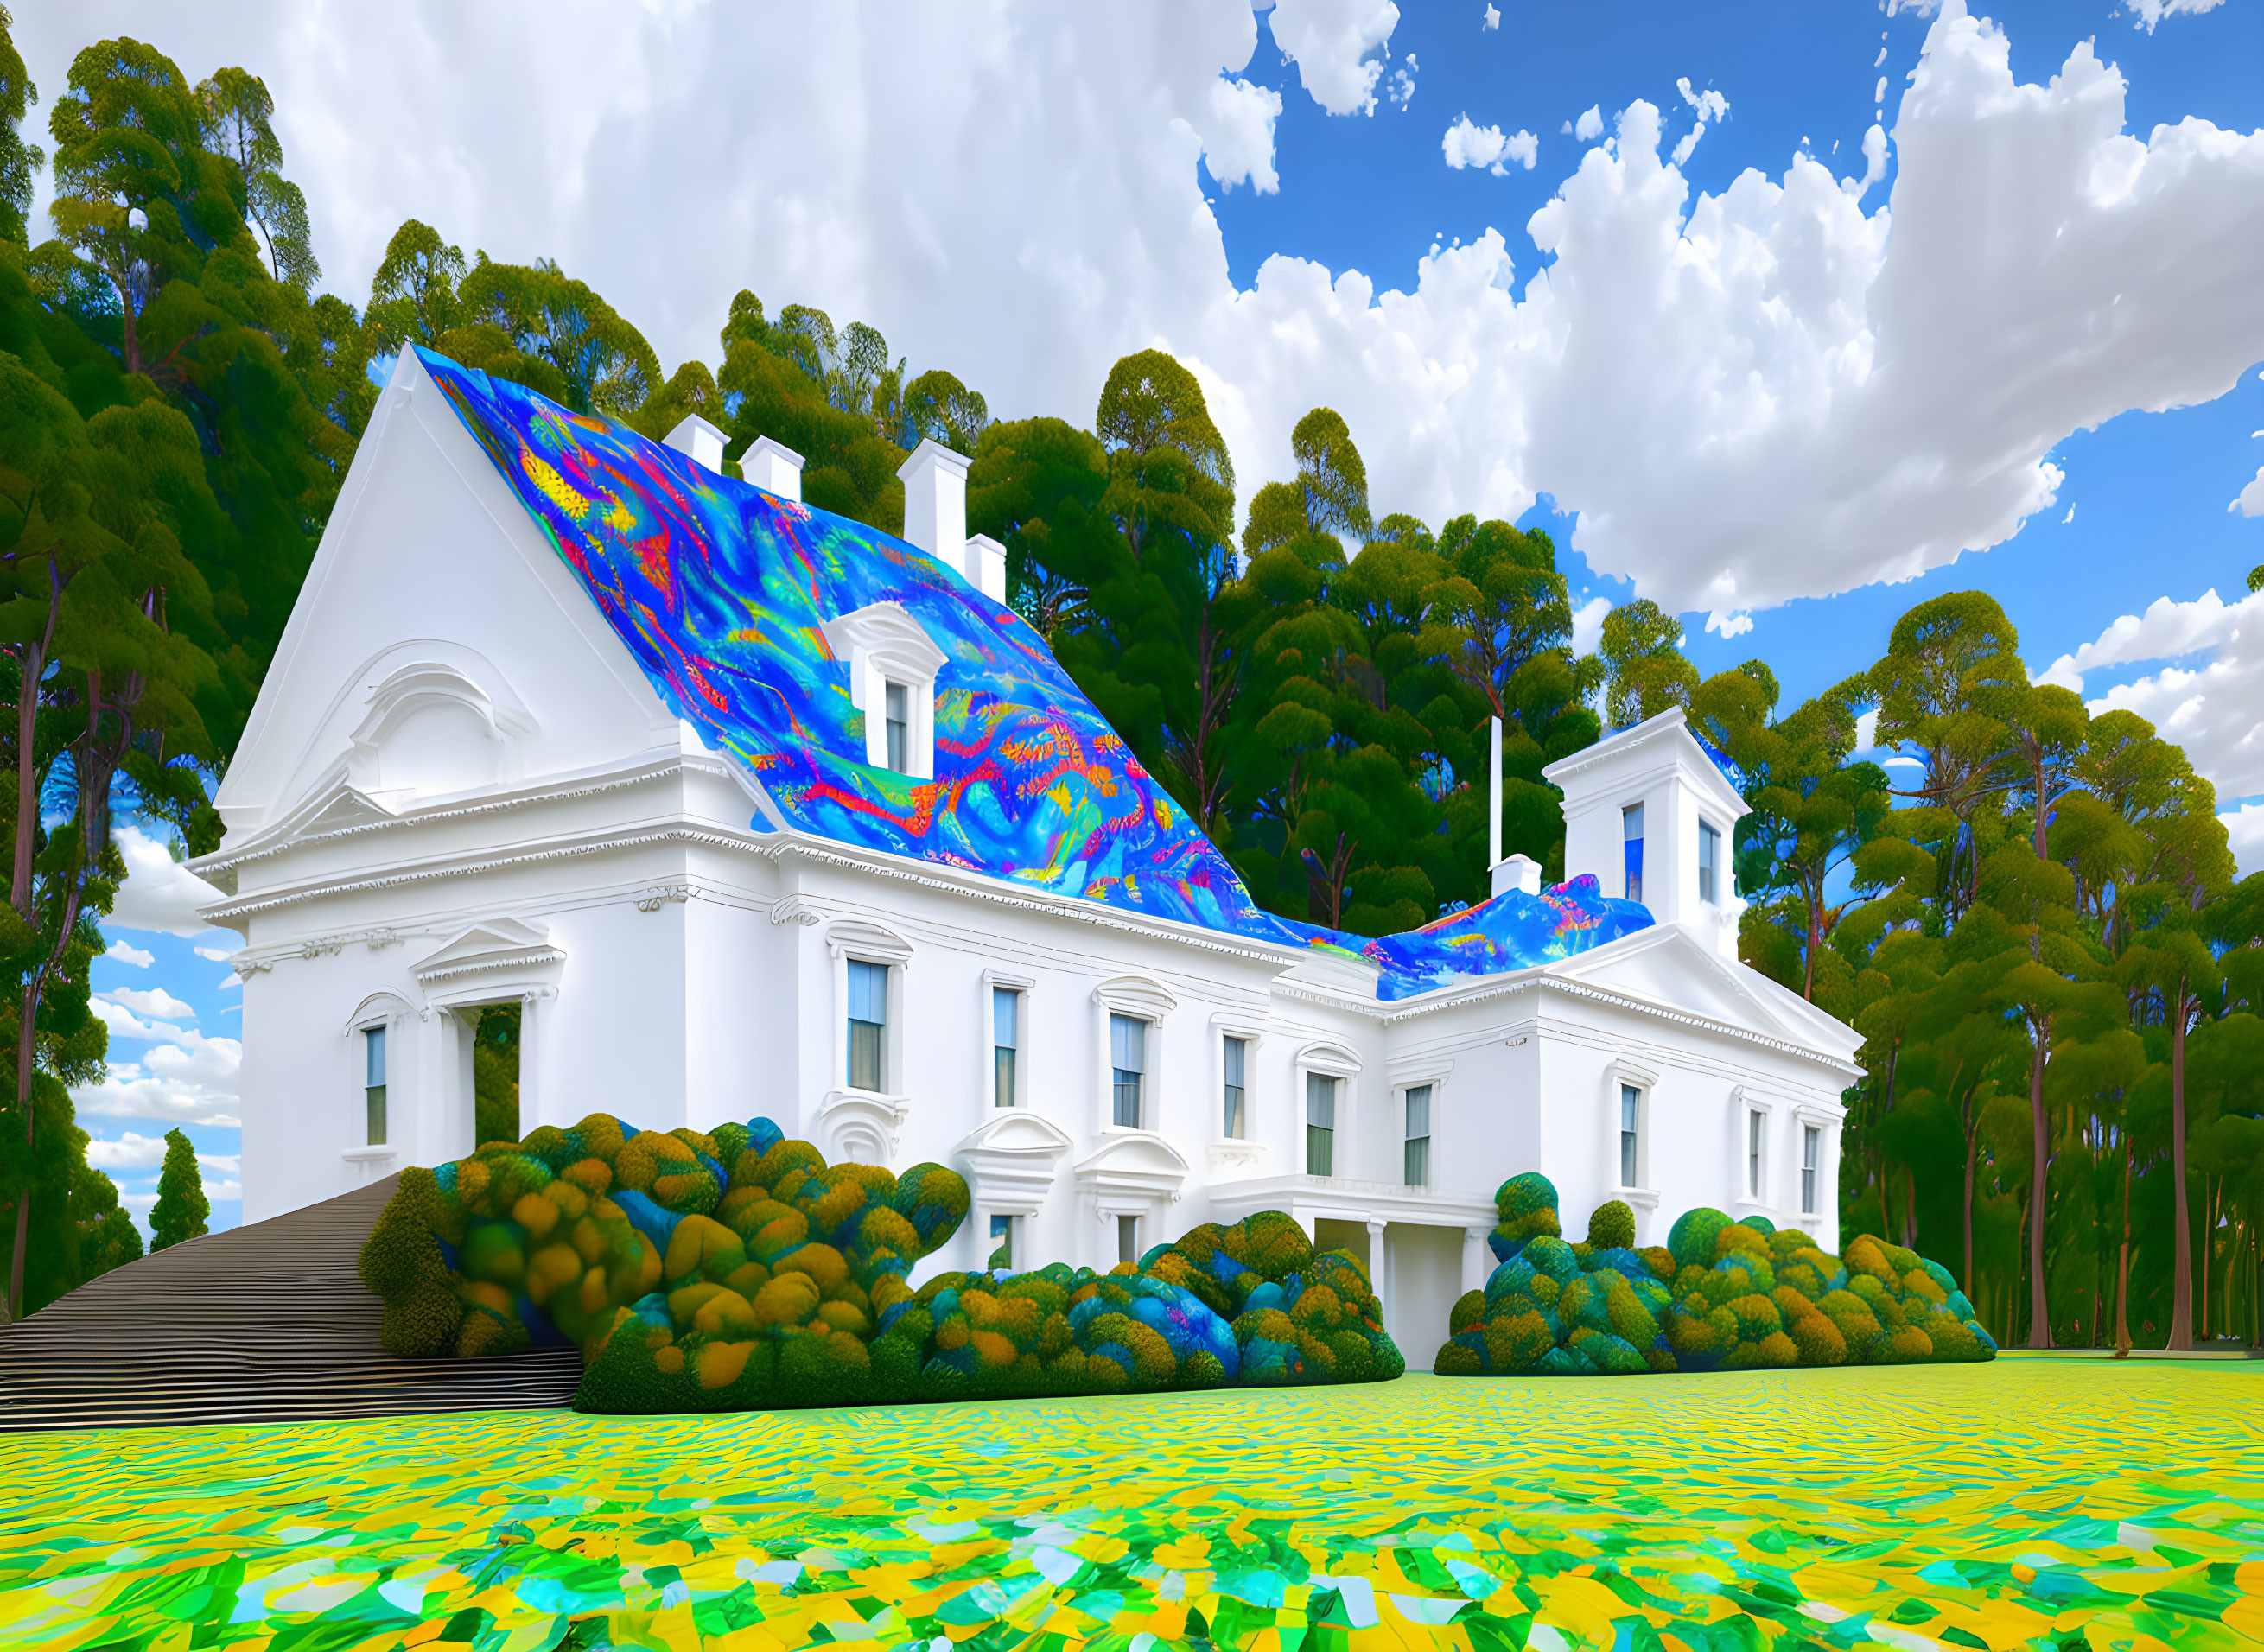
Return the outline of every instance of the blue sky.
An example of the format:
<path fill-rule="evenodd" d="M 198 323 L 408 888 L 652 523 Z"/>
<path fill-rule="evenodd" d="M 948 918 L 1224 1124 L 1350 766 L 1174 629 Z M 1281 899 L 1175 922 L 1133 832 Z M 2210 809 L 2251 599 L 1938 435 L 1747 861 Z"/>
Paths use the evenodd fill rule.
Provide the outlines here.
<path fill-rule="evenodd" d="M 1686 612 L 1687 650 L 1702 672 L 1764 657 L 1796 699 L 1869 663 L 1912 603 L 1955 588 L 1991 591 L 2018 624 L 2031 670 L 2155 719 L 2215 783 L 2245 869 L 2264 867 L 2264 598 L 2243 600 L 2264 532 L 2264 4 L 2258 0 L 1927 4 L 1541 4 L 1320 0 L 1075 9 L 1000 0 L 932 6 L 457 6 L 438 0 L 308 16 L 281 0 L 188 10 L 160 0 L 85 0 L 18 17 L 18 42 L 50 99 L 79 46 L 119 33 L 156 43 L 193 79 L 236 63 L 266 79 L 290 175 L 306 189 L 326 286 L 358 303 L 392 229 L 411 215 L 501 259 L 557 258 L 643 330 L 664 363 L 715 357 L 715 330 L 738 288 L 873 322 L 918 367 L 946 365 L 987 394 L 995 415 L 1086 418 L 1111 361 L 1157 344 L 1195 366 L 1234 453 L 1242 496 L 1288 470 L 1288 429 L 1311 405 L 1337 407 L 1367 455 L 1378 512 L 1507 514 L 1551 530 L 1587 618 L 1637 591 Z M 224 983 L 230 937 L 193 934 L 196 892 L 148 844 L 112 932 L 151 961 L 101 960 L 94 983 L 112 1018 L 114 1078 L 80 1106 L 130 1197 L 146 1204 L 166 1122 L 185 1119 L 216 1184 L 234 1184 L 237 990 Z"/>

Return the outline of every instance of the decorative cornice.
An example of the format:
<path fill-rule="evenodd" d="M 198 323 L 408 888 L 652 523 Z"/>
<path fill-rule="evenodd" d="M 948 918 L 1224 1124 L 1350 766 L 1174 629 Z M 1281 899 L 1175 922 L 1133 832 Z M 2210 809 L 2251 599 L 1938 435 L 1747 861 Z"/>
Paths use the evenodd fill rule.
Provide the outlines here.
<path fill-rule="evenodd" d="M 656 912 L 669 902 L 686 903 L 700 892 L 689 880 L 673 880 L 652 886 L 638 893 L 635 902 L 639 911 L 649 913 Z"/>
<path fill-rule="evenodd" d="M 748 838 L 708 828 L 673 827 L 566 842 L 553 847 L 500 856 L 482 856 L 469 852 L 380 875 L 308 882 L 252 898 L 231 900 L 203 909 L 203 917 L 215 924 L 318 899 L 472 875 L 508 867 L 540 864 L 657 844 L 682 844 L 720 849 L 758 848 Z"/>

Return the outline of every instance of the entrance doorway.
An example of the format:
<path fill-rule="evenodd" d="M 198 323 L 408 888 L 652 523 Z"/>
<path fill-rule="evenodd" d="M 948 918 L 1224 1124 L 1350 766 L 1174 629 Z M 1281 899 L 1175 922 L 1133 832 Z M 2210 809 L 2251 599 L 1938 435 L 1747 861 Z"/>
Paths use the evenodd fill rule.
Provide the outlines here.
<path fill-rule="evenodd" d="M 473 1007 L 461 1012 L 471 1026 L 475 1145 L 522 1140 L 524 1133 L 520 1100 L 520 1062 L 522 1004 L 513 1003 Z"/>
<path fill-rule="evenodd" d="M 1384 1236 L 1388 1288 L 1382 1293 L 1387 1328 L 1411 1370 L 1428 1371 L 1439 1348 L 1448 1338 L 1452 1308 L 1461 1293 L 1461 1267 L 1465 1235 L 1462 1228 L 1395 1222 L 1388 1226 Z"/>

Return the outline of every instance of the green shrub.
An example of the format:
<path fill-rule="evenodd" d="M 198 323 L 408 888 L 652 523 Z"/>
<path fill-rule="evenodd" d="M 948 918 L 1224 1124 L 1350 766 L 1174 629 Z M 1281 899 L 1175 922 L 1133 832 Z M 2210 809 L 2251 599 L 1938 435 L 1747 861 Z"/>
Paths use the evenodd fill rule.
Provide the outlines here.
<path fill-rule="evenodd" d="M 1636 1235 L 1633 1210 L 1622 1200 L 1611 1200 L 1597 1207 L 1590 1218 L 1587 1237 L 1587 1243 L 1597 1250 L 1632 1249 Z"/>

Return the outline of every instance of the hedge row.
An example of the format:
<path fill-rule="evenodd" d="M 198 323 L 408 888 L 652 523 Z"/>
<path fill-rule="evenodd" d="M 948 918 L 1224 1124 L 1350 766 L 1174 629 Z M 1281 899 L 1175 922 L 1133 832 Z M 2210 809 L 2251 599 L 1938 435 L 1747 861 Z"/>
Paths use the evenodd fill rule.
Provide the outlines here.
<path fill-rule="evenodd" d="M 945 1273 L 913 1290 L 909 1269 L 953 1236 L 969 1209 L 965 1182 L 948 1169 L 924 1163 L 899 1177 L 874 1166 L 835 1165 L 765 1119 L 704 1132 L 647 1133 L 597 1114 L 568 1131 L 548 1127 L 434 1170 L 408 1170 L 363 1250 L 362 1278 L 384 1301 L 384 1345 L 393 1354 L 478 1356 L 560 1341 L 579 1344 L 586 1362 L 578 1409 L 633 1413 L 1382 1380 L 1404 1369 L 1364 1273 L 1341 1252 L 1316 1256 L 1302 1228 L 1275 1213 L 1201 1228 L 1107 1275 L 1056 1264 L 1031 1272 Z"/>
<path fill-rule="evenodd" d="M 1499 1264 L 1483 1290 L 1467 1293 L 1456 1304 L 1433 1369 L 1440 1375 L 1619 1375 L 1656 1372 L 1989 1360 L 1996 1347 L 1948 1271 L 1905 1249 L 1861 1235 L 1837 1258 L 1824 1253 L 1806 1232 L 1778 1229 L 1758 1215 L 1736 1221 L 1710 1207 L 1688 1211 L 1675 1222 L 1665 1246 L 1635 1249 L 1633 1212 L 1616 1200 L 1596 1210 L 1585 1243 L 1562 1238 L 1555 1186 L 1536 1172 L 1506 1182 L 1496 1194 L 1500 1220 L 1491 1239 Z"/>

